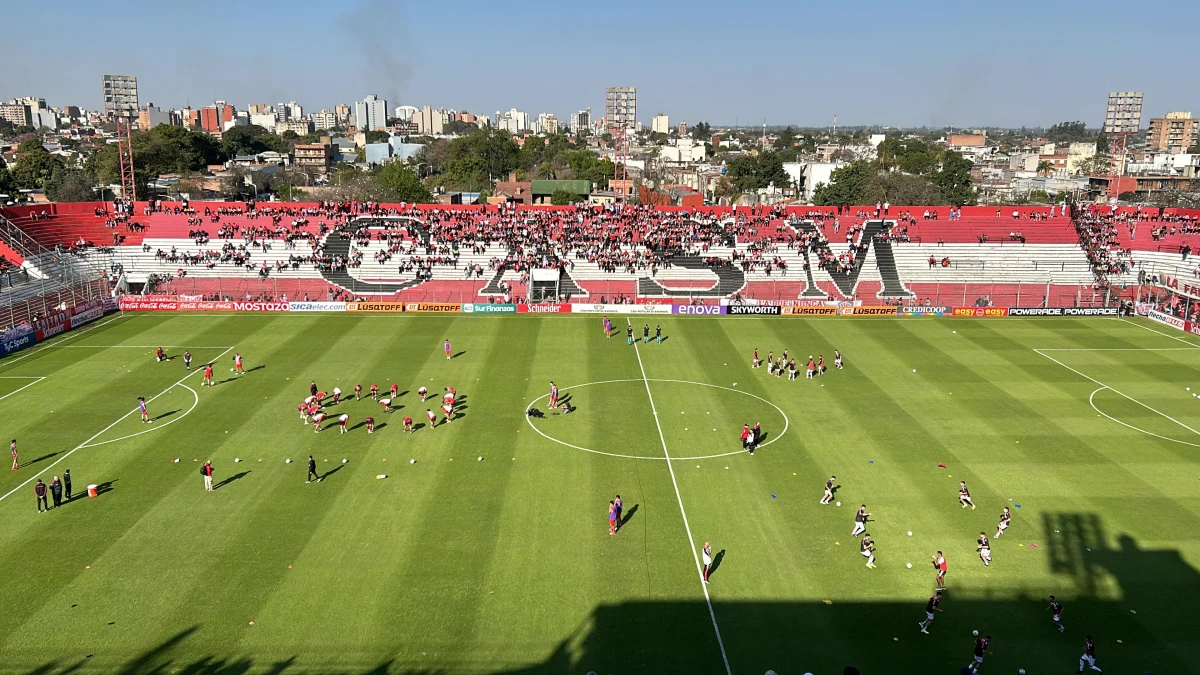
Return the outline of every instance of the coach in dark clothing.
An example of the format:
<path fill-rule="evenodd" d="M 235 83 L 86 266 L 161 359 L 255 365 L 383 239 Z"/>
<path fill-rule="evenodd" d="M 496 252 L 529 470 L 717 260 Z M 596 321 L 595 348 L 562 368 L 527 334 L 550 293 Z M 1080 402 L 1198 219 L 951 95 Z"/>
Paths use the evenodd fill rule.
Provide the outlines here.
<path fill-rule="evenodd" d="M 50 490 L 54 503 L 54 507 L 58 507 L 61 506 L 63 488 L 62 490 L 62 484 L 57 476 L 54 476 L 50 485 Z"/>
<path fill-rule="evenodd" d="M 63 476 L 63 484 L 65 491 L 65 499 L 69 502 L 72 497 L 72 481 L 69 469 L 65 469 Z"/>
<path fill-rule="evenodd" d="M 37 498 L 38 512 L 48 511 L 50 509 L 47 499 L 48 488 L 40 478 L 35 485 L 35 494 Z"/>

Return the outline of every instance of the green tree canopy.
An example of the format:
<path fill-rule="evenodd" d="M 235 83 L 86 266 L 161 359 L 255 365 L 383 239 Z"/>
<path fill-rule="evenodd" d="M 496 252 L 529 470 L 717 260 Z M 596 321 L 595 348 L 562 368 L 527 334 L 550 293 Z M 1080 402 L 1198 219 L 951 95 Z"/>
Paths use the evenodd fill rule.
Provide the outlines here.
<path fill-rule="evenodd" d="M 931 177 L 932 182 L 937 186 L 950 204 L 955 206 L 974 205 L 977 199 L 976 192 L 972 186 L 970 172 L 973 164 L 956 151 L 946 150 L 942 152 L 941 169 Z"/>
<path fill-rule="evenodd" d="M 833 205 L 856 204 L 864 203 L 862 197 L 865 184 L 875 173 L 868 162 L 864 160 L 858 160 L 833 170 L 828 184 L 818 183 L 813 196 L 813 203 L 819 205 Z"/>
<path fill-rule="evenodd" d="M 373 130 L 365 132 L 365 143 L 368 144 L 384 143 L 388 142 L 390 136 L 386 131 L 378 130 Z"/>
<path fill-rule="evenodd" d="M 694 125 L 693 125 L 690 131 L 692 137 L 699 140 L 707 140 L 711 138 L 712 132 L 711 126 L 706 122 L 700 122 Z"/>
<path fill-rule="evenodd" d="M 377 169 L 373 176 L 373 181 L 381 192 L 380 198 L 384 201 L 400 201 L 412 203 L 428 203 L 433 201 L 432 193 L 421 181 L 415 170 L 399 162 L 391 162 Z"/>
<path fill-rule="evenodd" d="M 19 189 L 45 189 L 47 183 L 57 170 L 61 170 L 64 165 L 59 157 L 49 154 L 39 145 L 37 151 L 27 151 L 19 156 L 11 171 L 12 179 Z"/>
<path fill-rule="evenodd" d="M 939 189 L 931 181 L 924 177 L 895 172 L 875 172 L 863 184 L 859 203 L 870 203 L 888 202 L 897 206 L 946 205 L 946 199 Z"/>
<path fill-rule="evenodd" d="M 1093 138 L 1087 131 L 1086 124 L 1081 121 L 1074 121 L 1072 122 L 1062 122 L 1051 126 L 1047 132 L 1047 138 L 1051 141 L 1057 143 L 1064 143 L 1085 141 Z"/>
<path fill-rule="evenodd" d="M 583 201 L 584 197 L 563 189 L 555 189 L 551 195 L 551 203 L 554 205 L 567 205 L 578 202 Z"/>
<path fill-rule="evenodd" d="M 18 154 L 31 152 L 44 151 L 43 142 L 39 136 L 34 135 L 24 139 L 18 144 L 17 149 Z"/>
<path fill-rule="evenodd" d="M 756 156 L 744 155 L 733 160 L 727 165 L 727 176 L 736 190 L 740 192 L 750 192 L 773 185 L 779 188 L 790 187 L 793 182 L 791 178 L 783 168 L 783 161 L 780 155 L 774 152 L 763 152 Z"/>
<path fill-rule="evenodd" d="M 59 167 L 53 173 L 45 186 L 46 196 L 54 202 L 83 202 L 96 200 L 96 196 L 93 188 L 95 184 L 93 179 L 84 170 Z"/>
<path fill-rule="evenodd" d="M 145 186 L 149 180 L 163 173 L 193 173 L 205 170 L 208 165 L 221 162 L 224 157 L 222 146 L 208 134 L 163 124 L 148 131 L 135 131 L 131 138 L 135 171 L 135 184 L 139 198 L 145 197 Z M 119 181 L 120 175 L 117 148 L 115 144 L 108 144 L 88 157 L 83 168 L 99 183 L 114 183 Z M 234 127 L 227 134 L 237 129 L 244 129 L 249 127 Z"/>

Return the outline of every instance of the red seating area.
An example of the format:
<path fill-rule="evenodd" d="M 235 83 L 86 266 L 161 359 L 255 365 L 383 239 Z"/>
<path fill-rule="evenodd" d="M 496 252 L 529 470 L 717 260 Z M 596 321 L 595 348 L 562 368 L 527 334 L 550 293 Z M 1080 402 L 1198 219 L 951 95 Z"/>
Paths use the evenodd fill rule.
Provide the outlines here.
<path fill-rule="evenodd" d="M 135 245 L 141 242 L 143 233 L 130 231 L 124 224 L 111 229 L 105 224 L 109 217 L 95 215 L 95 208 L 105 204 L 91 203 L 72 204 L 46 204 L 15 206 L 0 210 L 1 214 L 26 233 L 38 244 L 46 248 L 52 248 L 56 245 L 73 246 L 80 238 L 97 246 L 114 246 L 114 233 L 122 237 L 121 245 Z"/>

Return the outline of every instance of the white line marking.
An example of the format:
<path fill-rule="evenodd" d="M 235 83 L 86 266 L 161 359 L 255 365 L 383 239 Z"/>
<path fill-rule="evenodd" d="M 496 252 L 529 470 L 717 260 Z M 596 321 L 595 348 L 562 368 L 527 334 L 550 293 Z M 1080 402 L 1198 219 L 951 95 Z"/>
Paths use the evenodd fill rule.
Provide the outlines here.
<path fill-rule="evenodd" d="M 1169 420 L 1195 434 L 1200 435 L 1200 432 L 1164 413 L 1134 398 L 1065 364 L 1052 357 L 1042 353 L 1038 350 L 1034 349 L 1035 352 L 1042 356 L 1100 386 L 1107 389 Z"/>
<path fill-rule="evenodd" d="M 611 453 L 578 446 L 548 435 L 536 426 L 527 415 L 525 420 L 534 431 L 549 440 L 571 448 L 596 454 L 619 458 L 641 460 L 664 461 L 683 461 L 711 459 L 744 454 L 745 450 L 702 456 L 676 457 L 648 457 Z M 790 427 L 790 420 L 784 411 L 772 402 L 749 392 L 713 384 L 675 379 L 660 379 L 654 378 L 649 381 L 688 384 L 714 388 L 730 391 L 755 398 L 776 409 L 784 419 L 785 423 L 783 430 L 768 441 L 758 446 L 760 448 L 768 446 L 784 435 Z M 628 382 L 642 382 L 642 379 L 618 379 L 594 382 L 561 387 L 560 391 L 567 392 L 572 390 L 595 385 Z M 548 398 L 550 394 L 545 394 L 530 402 L 526 409 L 537 402 Z"/>
<path fill-rule="evenodd" d="M 60 348 L 73 349 L 102 349 L 125 348 L 154 349 L 160 348 L 167 349 L 226 349 L 222 347 L 181 346 L 169 345 L 129 345 L 120 344 L 116 345 L 64 345 Z"/>
<path fill-rule="evenodd" d="M 86 448 L 96 447 L 128 439 L 148 433 L 160 430 L 182 419 L 192 412 L 197 406 L 199 401 L 197 392 L 193 389 L 183 384 L 177 385 L 185 388 L 193 394 L 194 400 L 190 408 L 182 414 L 172 419 L 161 425 L 157 425 L 139 432 L 117 438 L 95 443 L 89 443 L 81 447 Z"/>
<path fill-rule="evenodd" d="M 1142 351 L 1149 352 L 1172 351 L 1192 351 L 1198 347 L 1183 348 L 1042 348 L 1034 351 L 1081 351 L 1085 352 L 1102 351 Z"/>
<path fill-rule="evenodd" d="M 139 410 L 135 407 L 73 449 L 68 451 L 51 464 L 41 469 L 32 476 L 4 495 L 0 496 L 0 501 L 4 500 L 21 489 L 58 464 L 65 460 L 77 451 L 88 446 L 94 440 Z M 189 373 L 151 398 L 147 399 L 148 404 L 177 386 L 181 385 L 186 379 L 203 371 L 201 368 Z M 214 361 L 218 360 L 234 347 L 230 347 L 220 354 Z"/>
<path fill-rule="evenodd" d="M 1163 436 L 1134 426 L 1124 422 L 1121 420 L 1111 416 L 1098 408 L 1094 402 L 1094 398 L 1096 394 L 1106 389 L 1111 389 L 1106 386 L 1093 391 L 1089 398 L 1089 402 L 1095 411 L 1099 414 L 1115 422 L 1133 430 L 1161 439 L 1195 447 L 1200 447 L 1200 444 L 1180 440 Z"/>
<path fill-rule="evenodd" d="M 30 350 L 26 353 L 15 357 L 6 358 L 0 361 L 0 367 L 7 366 L 39 353 L 45 350 L 60 347 L 65 340 L 75 339 L 84 335 L 90 330 L 104 326 L 126 316 L 123 314 L 117 314 L 119 315 L 105 322 L 89 324 L 87 327 L 63 335 L 62 339 L 57 339 L 53 342 Z"/>
<path fill-rule="evenodd" d="M 47 378 L 43 377 L 37 377 L 35 378 L 31 377 L 27 378 L 17 377 L 5 377 L 0 379 L 34 379 L 35 381 L 25 385 L 0 397 L 0 401 L 38 383 Z"/>
<path fill-rule="evenodd" d="M 731 669 L 712 605 L 708 590 L 708 584 L 704 581 L 702 569 L 676 478 L 663 432 L 658 420 L 658 415 L 644 367 L 640 355 L 640 349 L 635 341 L 635 352 L 642 375 L 656 425 L 667 461 L 667 465 L 669 470 L 691 550 L 712 623 L 727 675 L 732 675 Z M 631 320 L 627 319 L 627 323 L 632 326 Z"/>
<path fill-rule="evenodd" d="M 1121 317 L 1121 320 L 1135 326 L 1174 340 L 1176 340 L 1192 346 L 1192 348 L 1196 348 L 1200 349 L 1200 346 L 1191 341 L 1175 335 L 1173 335 L 1159 331 L 1131 320 L 1126 317 Z"/>

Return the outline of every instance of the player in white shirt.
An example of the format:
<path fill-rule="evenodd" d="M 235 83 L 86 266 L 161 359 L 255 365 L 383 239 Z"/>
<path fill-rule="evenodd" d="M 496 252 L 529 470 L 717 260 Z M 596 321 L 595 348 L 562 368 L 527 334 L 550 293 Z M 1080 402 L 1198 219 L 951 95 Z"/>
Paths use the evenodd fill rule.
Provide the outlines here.
<path fill-rule="evenodd" d="M 339 416 L 338 421 L 340 429 L 340 434 L 344 434 L 348 431 L 347 427 L 349 418 L 348 414 L 343 414 Z"/>

